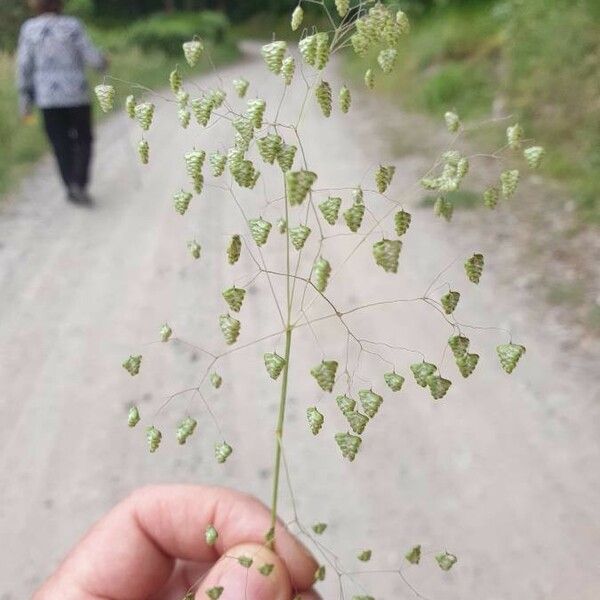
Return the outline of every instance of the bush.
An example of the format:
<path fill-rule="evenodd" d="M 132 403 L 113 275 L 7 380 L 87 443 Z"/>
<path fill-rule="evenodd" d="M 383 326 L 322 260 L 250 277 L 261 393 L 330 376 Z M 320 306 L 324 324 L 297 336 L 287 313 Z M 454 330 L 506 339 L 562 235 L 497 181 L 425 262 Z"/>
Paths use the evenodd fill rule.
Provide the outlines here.
<path fill-rule="evenodd" d="M 226 39 L 229 28 L 229 22 L 226 16 L 222 13 L 210 11 L 204 11 L 195 13 L 176 13 L 172 15 L 156 15 L 136 22 L 129 28 L 129 43 L 145 50 L 159 50 L 171 55 L 179 55 L 181 51 L 181 45 L 195 36 L 214 43 L 221 43 Z"/>
<path fill-rule="evenodd" d="M 94 13 L 94 4 L 92 0 L 68 0 L 65 4 L 65 12 L 70 15 L 75 16 L 82 19 L 88 19 L 92 17 Z"/>

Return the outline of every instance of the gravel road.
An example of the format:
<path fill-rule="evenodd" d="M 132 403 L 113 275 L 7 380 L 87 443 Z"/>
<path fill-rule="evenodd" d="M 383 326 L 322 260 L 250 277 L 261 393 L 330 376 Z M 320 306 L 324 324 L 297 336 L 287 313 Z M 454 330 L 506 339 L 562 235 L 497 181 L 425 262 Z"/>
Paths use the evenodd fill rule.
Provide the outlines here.
<path fill-rule="evenodd" d="M 211 359 L 194 345 L 218 353 L 226 351 L 216 321 L 224 306 L 219 293 L 230 284 L 244 285 L 258 273 L 247 247 L 235 268 L 225 264 L 224 251 L 229 235 L 239 231 L 248 239 L 238 207 L 222 182 L 207 175 L 207 185 L 184 218 L 174 212 L 170 196 L 187 182 L 181 155 L 193 146 L 225 150 L 232 141 L 225 120 L 205 131 L 195 125 L 181 134 L 172 103 L 158 102 L 156 122 L 149 134 L 151 166 L 139 166 L 135 150 L 140 130 L 122 114 L 109 120 L 98 129 L 92 210 L 66 204 L 49 159 L 44 159 L 0 213 L 0 532 L 0 600 L 26 599 L 94 520 L 135 487 L 152 482 L 195 482 L 235 486 L 268 500 L 278 388 L 263 372 L 262 352 L 283 348 L 280 334 L 222 358 L 215 367 L 224 378 L 222 389 L 177 395 L 158 413 L 168 395 L 197 385 Z M 475 374 L 464 382 L 443 347 L 452 330 L 438 312 L 422 301 L 396 303 L 354 312 L 346 321 L 353 333 L 382 345 L 350 343 L 348 362 L 355 389 L 371 385 L 383 391 L 382 375 L 389 368 L 368 350 L 382 355 L 405 375 L 420 350 L 456 383 L 446 397 L 437 403 L 409 377 L 401 394 L 384 393 L 385 403 L 365 433 L 363 448 L 354 464 L 342 460 L 332 439 L 344 426 L 331 395 L 320 393 L 307 372 L 325 356 L 346 364 L 347 335 L 336 317 L 300 328 L 295 335 L 285 450 L 299 518 L 305 525 L 324 520 L 330 525 L 322 540 L 347 571 L 391 571 L 342 577 L 344 596 L 332 571 L 321 590 L 327 600 L 368 592 L 379 600 L 417 597 L 397 571 L 424 597 L 433 600 L 596 600 L 600 594 L 600 411 L 598 360 L 568 349 L 554 338 L 543 309 L 527 305 L 505 277 L 501 246 L 512 242 L 480 237 L 457 220 L 449 226 L 417 206 L 421 195 L 415 183 L 430 163 L 421 151 L 403 153 L 390 194 L 414 214 L 396 277 L 374 266 L 367 242 L 344 267 L 341 262 L 357 240 L 346 235 L 327 238 L 323 251 L 335 269 L 329 296 L 340 310 L 377 300 L 419 297 L 441 270 L 451 264 L 430 293 L 439 298 L 447 281 L 464 293 L 456 316 L 463 323 L 511 329 L 514 340 L 527 346 L 527 355 L 511 377 L 500 370 L 493 348 L 508 337 L 496 329 L 465 329 L 482 358 Z M 372 170 L 390 159 L 376 132 L 385 129 L 384 108 L 356 93 L 351 118 L 336 111 L 326 122 L 310 98 L 300 132 L 309 165 L 319 173 L 317 200 L 325 197 L 327 188 L 373 187 Z M 240 346 L 282 328 L 264 273 L 249 290 L 241 315 Z M 267 72 L 254 50 L 242 62 L 218 72 L 233 97 L 230 81 L 241 73 L 252 82 L 249 95 L 265 97 L 271 118 L 283 91 L 281 81 Z M 265 166 L 255 194 L 235 191 L 249 217 L 261 215 L 275 223 L 282 209 L 268 186 L 281 184 L 277 167 Z M 138 403 L 146 424 L 155 423 L 166 435 L 158 453 L 148 454 L 142 427 L 129 431 L 125 421 L 130 403 Z M 461 262 L 476 250 L 486 254 L 487 268 L 479 287 L 467 282 Z M 283 238 L 274 228 L 263 255 L 272 272 L 283 269 Z M 180 448 L 171 432 L 187 413 L 198 417 L 198 433 Z M 327 417 L 322 433 L 314 439 L 305 424 L 305 409 L 315 403 Z M 236 450 L 226 465 L 216 465 L 211 446 L 223 436 Z M 119 366 L 127 355 L 139 352 L 144 355 L 141 374 L 133 379 Z M 432 556 L 444 548 L 460 557 L 448 574 L 438 568 Z M 385 201 L 367 193 L 368 221 L 390 209 Z M 421 566 L 402 562 L 406 550 L 419 542 L 425 551 Z M 332 309 L 308 292 L 309 318 L 325 315 Z M 282 118 L 297 114 L 303 86 L 285 101 Z M 160 326 L 166 319 L 178 338 L 167 344 L 157 343 Z M 200 261 L 191 259 L 185 243 L 194 237 L 203 247 Z M 354 558 L 362 547 L 373 548 L 373 560 L 365 567 Z M 292 519 L 290 494 L 285 484 L 282 516 Z M 273 290 L 283 298 L 283 278 L 272 274 Z M 214 74 L 196 82 L 202 88 L 216 83 Z M 337 90 L 342 79 L 332 71 L 327 77 Z M 420 122 L 400 114 L 409 130 Z M 351 189 L 338 192 L 348 204 Z M 382 237 L 378 226 L 370 241 Z M 336 390 L 346 391 L 343 376 Z M 382 231 L 392 233 L 388 218 Z M 282 134 L 292 143 L 291 129 Z"/>

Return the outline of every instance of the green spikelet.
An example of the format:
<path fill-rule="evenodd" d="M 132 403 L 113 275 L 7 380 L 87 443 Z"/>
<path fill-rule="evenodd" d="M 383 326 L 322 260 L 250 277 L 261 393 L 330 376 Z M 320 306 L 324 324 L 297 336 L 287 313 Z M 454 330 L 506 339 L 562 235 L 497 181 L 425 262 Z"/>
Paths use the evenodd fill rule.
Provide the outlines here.
<path fill-rule="evenodd" d="M 360 448 L 362 440 L 359 436 L 356 436 L 349 433 L 337 433 L 335 436 L 335 440 L 342 453 L 342 456 L 352 462 L 355 458 Z"/>
<path fill-rule="evenodd" d="M 538 169 L 545 154 L 545 149 L 540 146 L 534 146 L 526 148 L 523 152 L 523 155 L 531 169 Z"/>
<path fill-rule="evenodd" d="M 369 562 L 372 556 L 372 551 L 370 550 L 364 550 L 358 554 L 357 557 L 359 561 L 364 562 Z"/>
<path fill-rule="evenodd" d="M 232 124 L 236 131 L 239 135 L 240 141 L 244 141 L 243 142 L 242 148 L 244 151 L 248 149 L 248 144 L 252 139 L 254 135 L 254 125 L 252 119 L 249 117 L 239 116 L 233 119 Z"/>
<path fill-rule="evenodd" d="M 169 75 L 169 81 L 170 87 L 173 93 L 176 94 L 180 91 L 183 81 L 182 76 L 177 66 Z"/>
<path fill-rule="evenodd" d="M 437 368 L 434 364 L 425 362 L 423 362 L 410 365 L 410 368 L 414 376 L 416 382 L 419 386 L 423 387 L 427 387 L 428 383 L 428 378 L 436 372 Z"/>
<path fill-rule="evenodd" d="M 231 238 L 227 248 L 227 253 L 228 263 L 232 265 L 236 263 L 239 260 L 241 252 L 242 244 L 240 236 L 238 234 L 234 234 Z"/>
<path fill-rule="evenodd" d="M 323 293 L 327 287 L 331 271 L 330 263 L 326 259 L 319 257 L 315 262 L 313 266 L 313 282 L 315 287 L 319 292 Z"/>
<path fill-rule="evenodd" d="M 383 397 L 370 390 L 359 390 L 359 398 L 364 412 L 369 418 L 373 418 L 377 413 L 383 401 Z"/>
<path fill-rule="evenodd" d="M 306 241 L 311 232 L 310 228 L 302 224 L 294 228 L 289 228 L 290 239 L 292 244 L 296 250 L 300 250 L 303 248 Z"/>
<path fill-rule="evenodd" d="M 506 170 L 502 172 L 500 176 L 502 196 L 507 199 L 513 196 L 516 191 L 519 182 L 520 176 L 519 170 Z"/>
<path fill-rule="evenodd" d="M 134 376 L 138 374 L 141 366 L 142 355 L 130 355 L 127 360 L 122 363 L 123 368 L 128 371 L 131 376 Z"/>
<path fill-rule="evenodd" d="M 205 541 L 208 546 L 214 546 L 216 543 L 219 537 L 217 529 L 210 523 L 205 530 Z"/>
<path fill-rule="evenodd" d="M 340 108 L 343 113 L 348 113 L 351 105 L 351 94 L 349 88 L 345 85 L 343 85 L 340 90 L 339 95 L 339 104 Z"/>
<path fill-rule="evenodd" d="M 347 13 L 349 9 L 349 4 L 350 4 L 349 0 L 335 0 L 335 3 L 336 9 L 340 17 L 344 17 Z"/>
<path fill-rule="evenodd" d="M 506 132 L 508 145 L 510 149 L 515 150 L 521 149 L 524 132 L 519 123 L 508 127 Z"/>
<path fill-rule="evenodd" d="M 264 353 L 264 361 L 266 369 L 270 377 L 274 380 L 278 379 L 278 378 L 282 371 L 285 366 L 286 362 L 284 358 L 274 352 L 275 353 Z"/>
<path fill-rule="evenodd" d="M 329 41 L 329 34 L 325 32 L 320 32 L 316 34 L 315 62 L 314 66 L 319 70 L 323 70 L 325 67 L 329 59 L 330 50 Z"/>
<path fill-rule="evenodd" d="M 327 528 L 327 524 L 323 523 L 317 523 L 312 526 L 312 528 L 313 532 L 318 535 L 322 535 L 325 531 Z"/>
<path fill-rule="evenodd" d="M 466 378 L 470 376 L 474 371 L 477 365 L 480 358 L 478 354 L 472 353 L 465 353 L 464 355 L 456 358 L 456 363 L 460 372 L 462 376 Z"/>
<path fill-rule="evenodd" d="M 241 77 L 240 78 L 234 79 L 232 83 L 235 90 L 239 98 L 244 98 L 247 92 L 249 86 L 249 82 L 245 78 Z"/>
<path fill-rule="evenodd" d="M 135 427 L 140 420 L 140 418 L 139 409 L 135 406 L 131 406 L 128 413 L 128 426 L 131 428 Z"/>
<path fill-rule="evenodd" d="M 114 105 L 114 101 L 116 93 L 115 88 L 111 85 L 100 84 L 94 88 L 95 94 L 97 98 L 101 109 L 104 113 L 108 113 L 113 109 Z"/>
<path fill-rule="evenodd" d="M 287 49 L 287 45 L 285 41 L 274 41 L 274 42 L 267 44 L 262 47 L 261 52 L 267 66 L 268 70 L 277 75 L 279 75 L 281 71 L 283 59 Z"/>
<path fill-rule="evenodd" d="M 396 234 L 399 236 L 405 234 L 409 227 L 412 219 L 411 214 L 403 210 L 401 210 L 395 214 L 394 221 Z"/>
<path fill-rule="evenodd" d="M 435 557 L 438 564 L 441 569 L 448 572 L 457 561 L 457 556 L 445 552 L 440 554 Z"/>
<path fill-rule="evenodd" d="M 126 113 L 130 119 L 135 119 L 135 113 L 136 101 L 135 96 L 131 95 L 128 95 L 125 102 Z"/>
<path fill-rule="evenodd" d="M 405 555 L 407 561 L 412 564 L 419 564 L 421 557 L 421 546 L 417 545 L 410 549 Z"/>
<path fill-rule="evenodd" d="M 230 345 L 234 344 L 237 340 L 239 336 L 241 325 L 240 321 L 232 317 L 228 314 L 224 314 L 219 317 L 219 324 L 224 337 L 227 344 Z"/>
<path fill-rule="evenodd" d="M 356 401 L 349 397 L 345 395 L 341 395 L 336 398 L 336 402 L 341 412 L 345 417 L 349 413 L 354 411 L 356 406 Z"/>
<path fill-rule="evenodd" d="M 285 84 L 289 86 L 292 82 L 295 71 L 295 59 L 291 56 L 287 56 L 283 61 L 281 70 L 281 74 Z"/>
<path fill-rule="evenodd" d="M 450 347 L 455 358 L 459 358 L 464 356 L 467 352 L 470 342 L 470 341 L 466 336 L 456 335 L 449 338 L 448 343 L 449 347 Z"/>
<path fill-rule="evenodd" d="M 138 152 L 140 159 L 141 163 L 145 165 L 149 163 L 149 151 L 150 149 L 148 141 L 142 138 L 138 144 Z"/>
<path fill-rule="evenodd" d="M 184 109 L 179 109 L 178 114 L 179 120 L 181 125 L 185 130 L 188 127 L 191 119 L 191 114 L 188 110 Z"/>
<path fill-rule="evenodd" d="M 245 568 L 248 569 L 252 566 L 254 562 L 252 558 L 245 556 L 240 556 L 238 559 L 238 563 Z"/>
<path fill-rule="evenodd" d="M 475 254 L 467 260 L 464 265 L 467 276 L 470 281 L 478 285 L 483 271 L 484 263 L 484 258 L 482 254 Z"/>
<path fill-rule="evenodd" d="M 361 57 L 366 57 L 371 47 L 371 43 L 366 35 L 359 32 L 355 32 L 351 37 L 351 41 L 353 49 L 356 54 Z"/>
<path fill-rule="evenodd" d="M 309 407 L 307 410 L 307 417 L 309 425 L 313 435 L 317 435 L 320 431 L 324 422 L 324 416 L 318 411 L 316 407 Z"/>
<path fill-rule="evenodd" d="M 240 312 L 243 304 L 246 293 L 245 289 L 233 286 L 223 291 L 222 295 L 231 310 L 235 312 Z"/>
<path fill-rule="evenodd" d="M 203 186 L 203 179 L 202 170 L 205 158 L 205 152 L 201 150 L 194 150 L 184 154 L 187 172 L 193 183 L 195 193 L 201 193 Z"/>
<path fill-rule="evenodd" d="M 209 163 L 211 167 L 213 177 L 218 177 L 222 175 L 225 169 L 227 161 L 227 156 L 217 151 L 209 154 Z"/>
<path fill-rule="evenodd" d="M 181 190 L 174 194 L 174 205 L 175 209 L 180 215 L 184 215 L 188 208 L 192 198 L 192 194 Z"/>
<path fill-rule="evenodd" d="M 177 92 L 176 97 L 179 109 L 183 109 L 187 108 L 189 100 L 189 93 L 182 89 L 181 89 Z"/>
<path fill-rule="evenodd" d="M 446 314 L 452 314 L 456 308 L 458 303 L 460 299 L 460 293 L 456 291 L 450 291 L 442 297 L 441 300 L 441 304 Z"/>
<path fill-rule="evenodd" d="M 326 576 L 326 568 L 324 565 L 320 565 L 315 572 L 314 577 L 314 581 L 316 582 L 320 581 L 324 581 Z"/>
<path fill-rule="evenodd" d="M 451 385 L 451 381 L 444 378 L 438 375 L 432 375 L 427 378 L 427 384 L 430 390 L 431 394 L 434 399 L 440 399 L 445 396 Z"/>
<path fill-rule="evenodd" d="M 399 258 L 402 246 L 402 242 L 399 240 L 394 240 L 384 239 L 373 244 L 372 251 L 376 264 L 382 267 L 387 272 L 397 273 Z"/>
<path fill-rule="evenodd" d="M 266 102 L 262 99 L 256 98 L 248 101 L 248 105 L 247 114 L 252 124 L 255 129 L 259 129 L 262 127 L 263 123 L 264 114 L 266 109 Z"/>
<path fill-rule="evenodd" d="M 335 383 L 335 378 L 338 366 L 338 362 L 334 360 L 327 361 L 323 360 L 320 364 L 312 368 L 310 372 L 311 374 L 316 380 L 321 389 L 327 392 L 331 392 Z"/>
<path fill-rule="evenodd" d="M 384 374 L 384 378 L 385 382 L 392 391 L 397 392 L 401 390 L 406 378 L 394 372 L 389 372 Z"/>
<path fill-rule="evenodd" d="M 233 451 L 233 448 L 224 441 L 221 443 L 215 443 L 215 455 L 217 462 L 221 464 L 226 462 L 226 461 Z"/>
<path fill-rule="evenodd" d="M 200 98 L 194 99 L 191 102 L 191 108 L 195 118 L 200 125 L 205 126 L 207 125 L 211 117 L 213 109 L 214 108 L 212 99 L 208 96 L 205 95 Z"/>
<path fill-rule="evenodd" d="M 183 43 L 182 45 L 184 56 L 186 60 L 190 67 L 194 67 L 198 62 L 204 50 L 204 44 L 199 40 L 194 40 Z"/>
<path fill-rule="evenodd" d="M 306 63 L 313 66 L 315 65 L 317 45 L 317 40 L 316 35 L 307 36 L 299 41 L 299 49 L 301 54 L 303 58 Z"/>
<path fill-rule="evenodd" d="M 180 424 L 177 430 L 176 435 L 179 444 L 182 445 L 186 444 L 187 440 L 193 433 L 197 425 L 197 421 L 190 417 L 186 417 Z"/>
<path fill-rule="evenodd" d="M 274 569 L 274 565 L 269 563 L 262 565 L 258 570 L 263 576 L 267 577 L 272 573 Z"/>
<path fill-rule="evenodd" d="M 216 586 L 207 590 L 206 593 L 207 597 L 211 600 L 218 600 L 221 596 L 224 591 L 224 587 L 222 586 Z"/>
<path fill-rule="evenodd" d="M 150 452 L 153 453 L 159 448 L 162 438 L 162 433 L 158 429 L 153 426 L 149 426 L 146 431 L 146 436 L 149 447 Z"/>
<path fill-rule="evenodd" d="M 216 389 L 220 388 L 223 382 L 222 376 L 215 372 L 210 375 L 210 382 L 212 386 Z"/>
<path fill-rule="evenodd" d="M 380 193 L 384 193 L 390 185 L 394 175 L 395 171 L 395 167 L 391 165 L 385 166 L 380 165 L 375 175 L 375 180 L 377 188 Z"/>
<path fill-rule="evenodd" d="M 161 342 L 165 343 L 168 342 L 171 337 L 173 332 L 172 331 L 171 327 L 166 323 L 164 323 L 161 328 L 160 331 L 160 336 Z"/>
<path fill-rule="evenodd" d="M 242 160 L 240 163 L 230 162 L 230 170 L 237 184 L 242 187 L 253 189 L 260 175 L 260 172 L 256 170 L 251 160 Z"/>
<path fill-rule="evenodd" d="M 280 152 L 283 144 L 282 138 L 276 134 L 269 134 L 256 140 L 258 149 L 262 159 L 269 164 L 273 164 Z"/>
<path fill-rule="evenodd" d="M 375 86 L 375 77 L 373 72 L 370 68 L 366 70 L 364 77 L 364 81 L 367 88 L 372 90 Z"/>
<path fill-rule="evenodd" d="M 369 421 L 368 417 L 356 411 L 347 411 L 344 416 L 345 416 L 353 432 L 357 434 L 362 434 L 365 428 Z"/>
<path fill-rule="evenodd" d="M 436 199 L 434 206 L 434 214 L 439 217 L 443 217 L 448 223 L 452 218 L 454 207 L 453 203 L 448 200 L 443 196 L 441 196 Z"/>
<path fill-rule="evenodd" d="M 284 143 L 277 158 L 279 164 L 282 171 L 286 173 L 292 168 L 295 156 L 297 149 L 295 145 L 289 145 Z"/>
<path fill-rule="evenodd" d="M 404 34 L 408 33 L 410 30 L 410 24 L 407 14 L 401 10 L 398 10 L 395 19 L 401 33 Z"/>
<path fill-rule="evenodd" d="M 226 98 L 226 92 L 221 89 L 215 89 L 210 91 L 209 98 L 211 102 L 214 109 L 221 107 Z"/>
<path fill-rule="evenodd" d="M 459 117 L 456 113 L 449 111 L 445 113 L 444 117 L 448 131 L 451 133 L 457 132 L 461 125 Z"/>
<path fill-rule="evenodd" d="M 302 170 L 298 171 L 287 171 L 285 176 L 287 197 L 290 205 L 293 206 L 300 205 L 303 203 L 311 188 L 317 179 L 317 174 L 311 171 Z"/>
<path fill-rule="evenodd" d="M 329 83 L 325 81 L 321 81 L 315 90 L 315 95 L 318 103 L 325 117 L 329 117 L 331 115 L 332 105 L 332 92 L 331 87 Z"/>
<path fill-rule="evenodd" d="M 256 244 L 260 247 L 264 245 L 267 241 L 269 234 L 271 230 L 272 226 L 270 222 L 266 221 L 259 217 L 260 218 L 248 220 L 248 222 L 251 234 Z"/>
<path fill-rule="evenodd" d="M 319 208 L 325 220 L 331 225 L 335 225 L 337 221 L 342 201 L 340 197 L 328 197 L 327 199 L 318 205 Z"/>
<path fill-rule="evenodd" d="M 489 186 L 484 192 L 483 197 L 484 205 L 491 209 L 495 208 L 499 200 L 500 192 L 498 188 L 494 186 Z"/>
<path fill-rule="evenodd" d="M 146 131 L 149 129 L 152 123 L 154 114 L 155 107 L 153 103 L 144 102 L 136 105 L 135 110 L 135 116 L 141 128 Z"/>
<path fill-rule="evenodd" d="M 379 65 L 383 72 L 387 74 L 391 73 L 394 67 L 397 57 L 397 50 L 394 48 L 387 48 L 380 51 L 377 60 Z"/>
<path fill-rule="evenodd" d="M 296 31 L 299 28 L 303 21 L 304 16 L 304 12 L 301 6 L 297 5 L 292 14 L 291 21 L 291 27 L 292 31 Z"/>
<path fill-rule="evenodd" d="M 527 350 L 524 346 L 511 343 L 499 345 L 496 349 L 502 367 L 509 375 L 513 371 L 520 359 Z"/>
<path fill-rule="evenodd" d="M 364 216 L 365 208 L 362 198 L 362 191 L 359 193 L 355 193 L 354 201 L 351 207 L 344 212 L 343 215 L 345 221 L 349 229 L 353 232 L 357 232 L 361 225 Z"/>

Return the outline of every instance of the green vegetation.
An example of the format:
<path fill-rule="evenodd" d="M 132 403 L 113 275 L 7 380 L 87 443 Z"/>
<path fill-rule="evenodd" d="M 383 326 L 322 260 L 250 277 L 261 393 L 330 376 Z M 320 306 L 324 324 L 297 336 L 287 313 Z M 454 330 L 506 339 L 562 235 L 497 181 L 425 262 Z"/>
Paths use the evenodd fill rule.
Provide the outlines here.
<path fill-rule="evenodd" d="M 192 16 L 183 13 L 140 20 L 130 25 L 114 25 L 106 28 L 93 24 L 89 25 L 89 32 L 95 43 L 109 54 L 111 62 L 109 75 L 115 78 L 114 87 L 126 90 L 130 87 L 118 81 L 143 82 L 146 87 L 157 87 L 167 85 L 167 78 L 175 63 L 172 54 L 181 50 L 181 41 L 189 39 L 198 33 L 207 41 L 215 65 L 231 60 L 237 56 L 237 48 L 230 35 L 228 21 L 222 14 L 206 11 Z M 47 146 L 39 118 L 34 123 L 24 124 L 20 122 L 17 109 L 17 94 L 14 85 L 14 67 L 12 55 L 7 52 L 0 52 L 0 144 L 3 150 L 3 159 L 0 163 L 0 194 L 4 192 L 21 176 L 24 171 L 46 151 Z M 191 71 L 182 59 L 178 65 L 184 76 Z M 97 82 L 98 76 L 92 74 L 91 85 Z M 80 2 L 82 11 L 84 3 Z"/>
<path fill-rule="evenodd" d="M 378 77 L 377 89 L 389 94 L 392 100 L 412 110 L 423 110 L 440 119 L 446 109 L 454 109 L 466 120 L 511 114 L 523 124 L 528 135 L 543 142 L 549 151 L 545 161 L 545 172 L 567 183 L 573 192 L 584 217 L 600 221 L 600 179 L 596 174 L 600 164 L 600 106 L 600 5 L 594 0 L 569 1 L 565 0 L 503 0 L 497 1 L 439 3 L 438 7 L 412 12 L 412 33 L 405 38 L 400 50 L 394 78 Z M 362 78 L 364 62 L 352 58 L 349 68 L 354 75 Z"/>

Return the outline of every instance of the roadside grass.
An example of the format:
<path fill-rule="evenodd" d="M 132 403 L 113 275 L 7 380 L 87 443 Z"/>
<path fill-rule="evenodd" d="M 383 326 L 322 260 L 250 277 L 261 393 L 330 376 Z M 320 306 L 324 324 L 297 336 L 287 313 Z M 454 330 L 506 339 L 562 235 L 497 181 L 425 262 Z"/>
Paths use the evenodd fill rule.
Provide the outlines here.
<path fill-rule="evenodd" d="M 412 31 L 401 43 L 396 68 L 391 77 L 376 72 L 376 90 L 388 96 L 390 101 L 409 110 L 425 112 L 441 120 L 445 110 L 455 110 L 466 123 L 508 115 L 522 123 L 528 136 L 547 147 L 544 172 L 568 185 L 580 210 L 582 222 L 600 222 L 600 179 L 597 175 L 600 163 L 600 5 L 594 0 L 582 0 L 576 3 L 565 1 L 528 0 L 524 2 L 502 0 L 458 5 L 448 4 L 413 19 Z M 357 80 L 362 79 L 367 63 L 353 56 L 346 63 L 347 75 Z M 503 141 L 487 128 L 484 132 L 471 134 L 498 145 Z"/>

